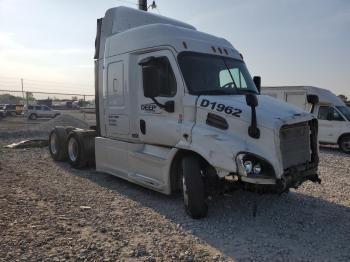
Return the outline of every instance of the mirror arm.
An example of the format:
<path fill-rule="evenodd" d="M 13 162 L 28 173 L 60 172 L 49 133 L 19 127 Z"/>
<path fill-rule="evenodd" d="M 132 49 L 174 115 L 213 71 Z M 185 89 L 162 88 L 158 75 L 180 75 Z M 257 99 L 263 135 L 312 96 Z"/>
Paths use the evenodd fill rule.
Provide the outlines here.
<path fill-rule="evenodd" d="M 174 105 L 175 105 L 174 101 L 167 101 L 164 105 L 160 103 L 153 97 L 151 98 L 154 103 L 159 107 L 170 113 L 173 113 L 174 111 Z"/>
<path fill-rule="evenodd" d="M 251 107 L 252 115 L 251 122 L 251 126 L 249 126 L 248 131 L 249 136 L 256 139 L 260 138 L 260 131 L 258 127 L 257 128 L 256 111 L 255 105 Z"/>
<path fill-rule="evenodd" d="M 163 109 L 165 108 L 165 105 L 164 105 L 160 103 L 153 97 L 151 97 L 152 101 L 159 107 Z"/>

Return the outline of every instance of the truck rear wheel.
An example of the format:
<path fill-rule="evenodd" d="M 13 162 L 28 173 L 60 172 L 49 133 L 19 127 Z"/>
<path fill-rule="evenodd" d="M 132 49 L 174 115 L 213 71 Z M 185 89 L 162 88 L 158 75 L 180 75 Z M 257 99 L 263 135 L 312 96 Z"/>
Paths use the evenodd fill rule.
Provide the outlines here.
<path fill-rule="evenodd" d="M 350 154 L 350 136 L 346 136 L 344 137 L 340 140 L 339 145 L 340 149 L 345 153 Z"/>
<path fill-rule="evenodd" d="M 202 175 L 202 171 L 200 166 L 200 162 L 198 158 L 194 156 L 185 156 L 182 160 L 182 188 L 185 208 L 187 213 L 193 218 L 196 219 L 202 218 L 207 216 L 208 208 L 206 202 L 206 196 L 204 183 Z"/>
<path fill-rule="evenodd" d="M 49 139 L 49 150 L 52 157 L 55 161 L 65 161 L 67 158 L 67 146 L 66 142 L 67 138 L 67 129 L 63 127 L 56 127 L 50 132 Z"/>
<path fill-rule="evenodd" d="M 87 160 L 84 153 L 84 144 L 82 134 L 73 131 L 69 133 L 67 140 L 67 144 L 68 160 L 71 166 L 75 168 L 82 168 L 86 167 L 87 163 Z"/>
<path fill-rule="evenodd" d="M 95 144 L 96 130 L 83 130 L 77 129 L 72 131 L 68 135 L 67 140 L 67 144 L 68 160 L 72 167 L 77 168 L 83 168 L 89 166 L 95 165 Z"/>

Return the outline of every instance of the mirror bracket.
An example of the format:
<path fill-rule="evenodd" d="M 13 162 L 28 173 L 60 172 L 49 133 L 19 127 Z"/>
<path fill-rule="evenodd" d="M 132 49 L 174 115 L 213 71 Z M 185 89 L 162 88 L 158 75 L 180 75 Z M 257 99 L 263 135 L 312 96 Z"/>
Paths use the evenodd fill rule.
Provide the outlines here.
<path fill-rule="evenodd" d="M 251 124 L 248 129 L 248 133 L 250 137 L 257 139 L 261 138 L 260 137 L 260 131 L 258 127 L 257 128 L 256 110 L 256 106 L 258 106 L 258 102 L 257 98 L 255 94 L 246 94 L 246 101 L 247 105 L 251 107 L 252 116 L 251 117 Z"/>
<path fill-rule="evenodd" d="M 159 107 L 163 109 L 167 112 L 172 113 L 175 111 L 175 105 L 174 101 L 168 101 L 164 103 L 166 104 L 162 104 L 157 101 L 154 97 L 151 98 L 155 104 Z"/>

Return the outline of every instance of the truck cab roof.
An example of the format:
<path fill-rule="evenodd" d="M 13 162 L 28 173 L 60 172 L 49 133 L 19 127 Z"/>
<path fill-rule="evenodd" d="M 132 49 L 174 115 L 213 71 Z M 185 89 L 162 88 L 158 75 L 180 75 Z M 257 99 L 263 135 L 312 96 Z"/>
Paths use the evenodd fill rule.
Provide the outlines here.
<path fill-rule="evenodd" d="M 187 51 L 192 51 L 233 57 L 237 59 L 241 60 L 240 54 L 227 40 L 194 30 L 173 25 L 167 24 L 151 24 L 149 25 L 140 26 L 111 36 L 106 39 L 106 49 L 105 56 L 107 57 L 128 52 L 132 52 L 146 48 L 151 48 L 163 46 L 169 46 L 173 48 L 178 52 Z"/>
<path fill-rule="evenodd" d="M 205 33 L 199 32 L 191 25 L 166 17 L 135 9 L 126 7 L 118 7 L 107 10 L 105 17 L 97 21 L 97 33 L 96 42 L 95 59 L 101 59 L 105 57 L 116 55 L 123 53 L 136 51 L 141 49 L 160 46 L 172 46 L 177 52 L 186 51 L 193 51 L 219 55 L 230 56 L 235 58 L 241 60 L 240 54 L 227 40 L 210 35 Z"/>

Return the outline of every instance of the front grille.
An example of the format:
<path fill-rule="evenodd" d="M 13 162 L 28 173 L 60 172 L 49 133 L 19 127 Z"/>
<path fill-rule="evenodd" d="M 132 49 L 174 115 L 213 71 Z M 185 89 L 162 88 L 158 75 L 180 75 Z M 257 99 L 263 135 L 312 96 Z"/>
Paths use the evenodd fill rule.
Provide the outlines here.
<path fill-rule="evenodd" d="M 302 164 L 309 163 L 311 160 L 310 135 L 310 127 L 307 121 L 302 123 L 291 125 L 284 125 L 280 130 L 280 146 L 282 157 L 283 165 L 284 169 L 285 169 Z"/>

